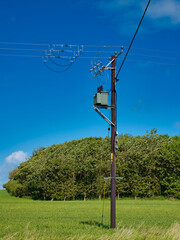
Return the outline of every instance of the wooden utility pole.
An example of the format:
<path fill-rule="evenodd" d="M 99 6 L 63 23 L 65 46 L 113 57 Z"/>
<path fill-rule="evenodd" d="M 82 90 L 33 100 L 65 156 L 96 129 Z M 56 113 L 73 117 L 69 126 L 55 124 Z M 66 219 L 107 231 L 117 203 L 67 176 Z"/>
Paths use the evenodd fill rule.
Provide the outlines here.
<path fill-rule="evenodd" d="M 111 121 L 114 125 L 115 126 L 111 125 L 111 228 L 115 228 L 116 224 L 116 188 L 115 169 L 115 150 L 116 140 L 115 142 L 116 136 L 116 74 L 115 67 L 116 69 L 115 57 L 113 54 L 111 57 L 112 62 L 111 65 L 111 108 Z"/>

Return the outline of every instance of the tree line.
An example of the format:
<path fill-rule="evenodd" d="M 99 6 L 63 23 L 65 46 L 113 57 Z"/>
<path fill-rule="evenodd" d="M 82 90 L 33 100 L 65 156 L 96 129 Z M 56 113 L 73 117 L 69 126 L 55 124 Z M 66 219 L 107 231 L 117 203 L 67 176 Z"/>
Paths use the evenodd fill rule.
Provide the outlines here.
<path fill-rule="evenodd" d="M 103 194 L 104 178 L 110 176 L 111 163 L 110 156 L 110 138 L 107 137 L 103 138 L 90 137 L 78 140 L 75 140 L 61 144 L 53 145 L 47 148 L 43 147 L 34 151 L 29 159 L 21 164 L 9 174 L 9 181 L 3 185 L 10 194 L 17 197 L 30 196 L 34 199 L 55 200 L 65 200 L 101 198 Z M 152 129 L 143 136 L 131 136 L 127 134 L 118 136 L 118 148 L 116 152 L 116 176 L 124 178 L 116 181 L 116 189 L 117 197 L 143 197 L 164 196 L 176 198 L 180 198 L 180 136 L 169 137 L 168 135 L 158 135 L 156 129 Z M 110 196 L 110 180 L 106 180 L 106 196 Z"/>

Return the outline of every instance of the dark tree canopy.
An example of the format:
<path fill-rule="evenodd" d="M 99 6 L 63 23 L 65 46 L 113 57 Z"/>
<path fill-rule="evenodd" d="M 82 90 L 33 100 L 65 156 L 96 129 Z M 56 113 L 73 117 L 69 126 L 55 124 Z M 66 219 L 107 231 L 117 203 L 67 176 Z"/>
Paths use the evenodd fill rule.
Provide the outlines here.
<path fill-rule="evenodd" d="M 71 199 L 101 198 L 103 191 L 104 177 L 110 176 L 111 161 L 110 160 L 110 138 L 97 138 L 91 137 L 79 140 L 75 140 L 52 146 L 47 148 L 43 147 L 34 151 L 29 160 L 20 164 L 18 168 L 12 171 L 9 176 L 10 180 L 4 186 L 10 194 L 19 197 L 26 196 L 30 196 L 36 199 L 54 199 L 58 200 Z M 120 176 L 124 179 L 116 181 L 116 191 L 118 196 L 125 197 L 131 196 L 136 197 L 149 197 L 161 195 L 171 197 L 180 198 L 180 136 L 170 137 L 166 135 L 158 135 L 156 130 L 153 129 L 142 136 L 133 137 L 126 134 L 118 136 L 118 149 L 116 152 L 116 176 Z M 110 182 L 107 182 L 106 194 L 109 195 L 110 189 Z"/>

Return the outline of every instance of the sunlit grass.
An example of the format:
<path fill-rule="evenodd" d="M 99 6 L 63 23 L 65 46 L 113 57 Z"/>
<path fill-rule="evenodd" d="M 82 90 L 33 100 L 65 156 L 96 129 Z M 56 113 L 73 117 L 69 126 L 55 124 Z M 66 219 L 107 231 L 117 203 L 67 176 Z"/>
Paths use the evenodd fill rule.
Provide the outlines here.
<path fill-rule="evenodd" d="M 36 201 L 29 199 L 22 199 L 9 196 L 6 191 L 0 191 L 0 239 L 6 240 L 9 239 L 27 240 L 42 239 L 67 239 L 71 240 L 80 239 L 99 239 L 103 240 L 108 239 L 132 239 L 136 240 L 147 239 L 177 240 L 180 239 L 180 201 L 174 200 L 121 200 L 117 201 L 117 227 L 115 230 L 109 229 L 110 221 L 110 200 L 105 200 L 104 226 L 100 226 L 101 220 L 102 201 L 97 200 L 79 201 Z"/>

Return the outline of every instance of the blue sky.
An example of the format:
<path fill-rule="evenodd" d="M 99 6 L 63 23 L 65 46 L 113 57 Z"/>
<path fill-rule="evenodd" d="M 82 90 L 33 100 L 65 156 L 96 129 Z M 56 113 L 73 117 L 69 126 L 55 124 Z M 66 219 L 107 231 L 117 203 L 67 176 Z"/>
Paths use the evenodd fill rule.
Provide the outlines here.
<path fill-rule="evenodd" d="M 110 72 L 106 71 L 104 75 L 97 79 L 91 76 L 89 69 L 100 59 L 104 65 L 108 63 L 108 58 L 115 51 L 120 51 L 120 46 L 125 46 L 124 51 L 117 63 L 118 68 L 129 45 L 147 2 L 143 0 L 114 0 L 110 1 L 102 0 L 92 1 L 88 0 L 64 1 L 50 0 L 26 1 L 20 0 L 14 1 L 8 0 L 1 2 L 0 15 L 0 27 L 1 31 L 0 46 L 0 107 L 1 111 L 0 126 L 0 188 L 8 179 L 8 172 L 14 168 L 21 162 L 31 156 L 33 150 L 42 146 L 47 146 L 89 136 L 107 136 L 107 123 L 97 115 L 93 108 L 93 96 L 99 83 L 103 84 L 105 89 L 110 89 Z M 180 47 L 180 1 L 174 0 L 152 0 L 146 15 L 126 61 L 119 75 L 119 81 L 117 85 L 118 103 L 118 132 L 136 135 L 142 135 L 152 128 L 157 128 L 159 134 L 167 134 L 171 136 L 180 134 Z M 45 66 L 41 57 L 49 53 L 50 49 L 54 48 L 53 44 L 83 45 L 83 52 L 66 72 L 59 73 L 51 71 Z M 56 70 L 63 69 L 52 64 L 48 61 L 49 66 Z M 97 47 L 95 46 L 118 46 L 116 47 Z M 109 112 L 105 111 L 105 115 L 109 116 Z M 102 53 L 96 53 L 98 49 Z M 75 48 L 76 54 L 79 49 Z"/>

